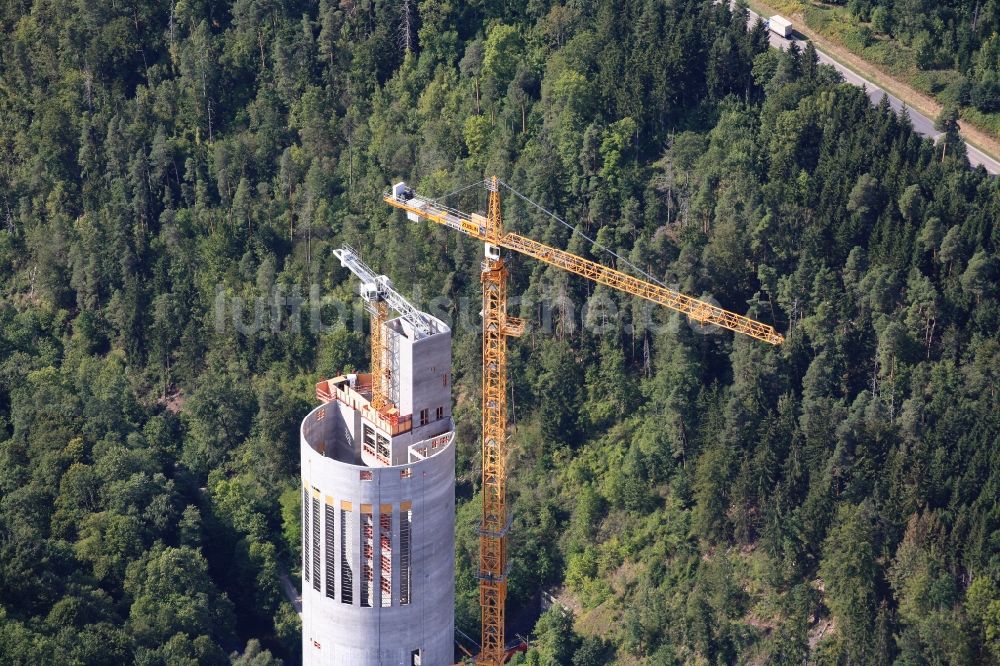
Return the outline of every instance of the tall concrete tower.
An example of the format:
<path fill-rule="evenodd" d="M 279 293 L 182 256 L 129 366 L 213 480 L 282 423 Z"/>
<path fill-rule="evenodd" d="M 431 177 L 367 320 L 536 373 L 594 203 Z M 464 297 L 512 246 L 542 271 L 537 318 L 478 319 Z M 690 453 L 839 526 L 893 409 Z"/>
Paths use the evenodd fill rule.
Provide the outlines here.
<path fill-rule="evenodd" d="M 412 309 L 399 318 L 373 323 L 383 327 L 392 411 L 372 407 L 372 374 L 350 374 L 321 381 L 316 388 L 321 405 L 309 413 L 301 424 L 301 462 L 303 511 L 302 612 L 303 662 L 308 666 L 435 666 L 454 663 L 454 585 L 455 457 L 454 426 L 451 416 L 451 331 L 442 321 Z"/>

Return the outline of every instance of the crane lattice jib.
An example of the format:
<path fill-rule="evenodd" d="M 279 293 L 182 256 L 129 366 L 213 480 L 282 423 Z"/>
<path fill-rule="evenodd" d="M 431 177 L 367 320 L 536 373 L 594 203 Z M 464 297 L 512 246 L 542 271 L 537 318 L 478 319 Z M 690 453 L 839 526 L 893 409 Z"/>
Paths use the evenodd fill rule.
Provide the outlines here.
<path fill-rule="evenodd" d="M 385 300 L 389 307 L 421 332 L 427 335 L 431 335 L 431 327 L 425 314 L 417 309 L 403 296 L 394 289 L 390 280 L 385 275 L 378 275 L 363 262 L 359 254 L 350 246 L 346 244 L 342 248 L 333 250 L 333 254 L 340 260 L 342 266 L 350 270 L 361 279 L 362 284 L 377 285 L 379 291 L 378 298 Z"/>
<path fill-rule="evenodd" d="M 408 199 L 399 198 L 390 192 L 383 198 L 387 203 L 408 213 L 411 219 L 419 217 L 447 226 L 467 235 L 529 256 L 616 289 L 648 300 L 684 314 L 701 323 L 715 325 L 775 345 L 781 344 L 785 339 L 773 327 L 724 309 L 711 303 L 693 298 L 677 291 L 649 282 L 514 233 L 502 233 L 493 239 L 488 236 L 484 217 L 454 210 L 431 199 L 416 195 Z"/>

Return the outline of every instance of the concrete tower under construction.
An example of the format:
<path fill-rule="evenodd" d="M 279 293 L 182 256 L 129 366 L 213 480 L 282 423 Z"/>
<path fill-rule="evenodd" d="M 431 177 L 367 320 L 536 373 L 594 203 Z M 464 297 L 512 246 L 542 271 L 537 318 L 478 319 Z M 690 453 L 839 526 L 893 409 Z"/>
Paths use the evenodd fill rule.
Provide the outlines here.
<path fill-rule="evenodd" d="M 302 618 L 303 662 L 307 665 L 342 666 L 435 665 L 454 663 L 454 585 L 455 457 L 454 426 L 451 416 L 451 331 L 442 321 L 388 298 L 389 305 L 401 315 L 393 319 L 373 318 L 373 339 L 379 339 L 378 377 L 372 373 L 345 374 L 317 384 L 318 405 L 301 423 L 302 525 Z M 372 303 L 390 295 L 401 300 L 383 275 L 365 282 L 365 267 L 352 249 L 337 250 L 343 264 L 362 277 L 362 295 Z"/>

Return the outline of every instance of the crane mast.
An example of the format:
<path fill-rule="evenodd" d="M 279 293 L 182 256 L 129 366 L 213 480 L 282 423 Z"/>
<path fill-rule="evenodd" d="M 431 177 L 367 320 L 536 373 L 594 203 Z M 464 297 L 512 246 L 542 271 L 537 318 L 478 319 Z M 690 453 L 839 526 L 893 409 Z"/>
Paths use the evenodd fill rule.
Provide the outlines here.
<path fill-rule="evenodd" d="M 510 523 L 506 502 L 506 434 L 507 430 L 506 373 L 507 336 L 520 336 L 523 331 L 523 322 L 507 316 L 507 289 L 508 271 L 495 246 L 503 231 L 498 184 L 495 176 L 489 184 L 489 203 L 485 227 L 486 257 L 482 263 L 483 313 L 482 436 L 482 514 L 480 528 L 480 565 L 479 569 L 482 636 L 480 661 L 489 664 L 501 664 L 505 654 L 504 634 L 505 603 L 507 587 L 507 557 L 506 538 Z"/>
<path fill-rule="evenodd" d="M 663 286 L 649 282 L 520 235 L 503 231 L 498 178 L 494 176 L 485 183 L 489 192 L 487 216 L 458 211 L 429 198 L 419 196 L 403 182 L 395 184 L 383 197 L 385 202 L 404 211 L 411 221 L 427 219 L 484 242 L 485 258 L 482 263 L 483 311 L 482 441 L 482 518 L 479 530 L 480 542 L 479 580 L 482 621 L 482 646 L 477 662 L 493 665 L 503 664 L 507 655 L 504 637 L 504 612 L 507 588 L 507 534 L 511 522 L 506 503 L 506 415 L 506 366 L 507 336 L 520 336 L 525 328 L 521 320 L 507 316 L 507 268 L 500 254 L 501 247 L 515 251 L 597 282 L 672 309 L 704 324 L 712 324 L 776 345 L 785 340 L 773 327 Z"/>

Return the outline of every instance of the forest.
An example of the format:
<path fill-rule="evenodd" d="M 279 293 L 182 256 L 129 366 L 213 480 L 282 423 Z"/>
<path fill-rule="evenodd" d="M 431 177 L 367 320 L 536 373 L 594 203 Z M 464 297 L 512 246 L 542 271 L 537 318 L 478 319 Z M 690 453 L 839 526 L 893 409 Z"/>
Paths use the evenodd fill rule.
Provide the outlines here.
<path fill-rule="evenodd" d="M 316 380 L 367 365 L 367 330 L 333 315 L 357 307 L 356 285 L 330 252 L 347 241 L 416 301 L 436 299 L 455 324 L 453 381 L 458 439 L 458 628 L 477 636 L 480 335 L 459 304 L 478 301 L 480 246 L 446 229 L 408 222 L 380 199 L 385 186 L 402 179 L 437 197 L 494 174 L 657 280 L 773 325 L 788 338 L 780 348 L 710 330 L 546 266 L 511 257 L 511 286 L 530 331 L 511 346 L 511 575 L 508 617 L 533 616 L 543 589 L 560 600 L 532 628 L 525 664 L 988 664 L 1000 662 L 1000 225 L 1000 184 L 969 165 L 954 121 L 936 145 L 818 62 L 814 49 L 770 50 L 763 25 L 747 31 L 745 6 L 699 0 L 137 0 L 128 2 L 1 0 L 0 39 L 0 664 L 295 664 L 301 660 L 298 617 L 278 586 L 283 573 L 296 580 L 299 558 L 298 423 L 315 402 Z M 512 196 L 505 199 L 506 228 L 626 270 L 627 264 Z M 996 36 L 980 45 L 942 49 L 977 63 Z M 544 301 L 574 302 L 544 325 Z M 463 207 L 483 205 L 485 192 L 463 192 Z"/>

